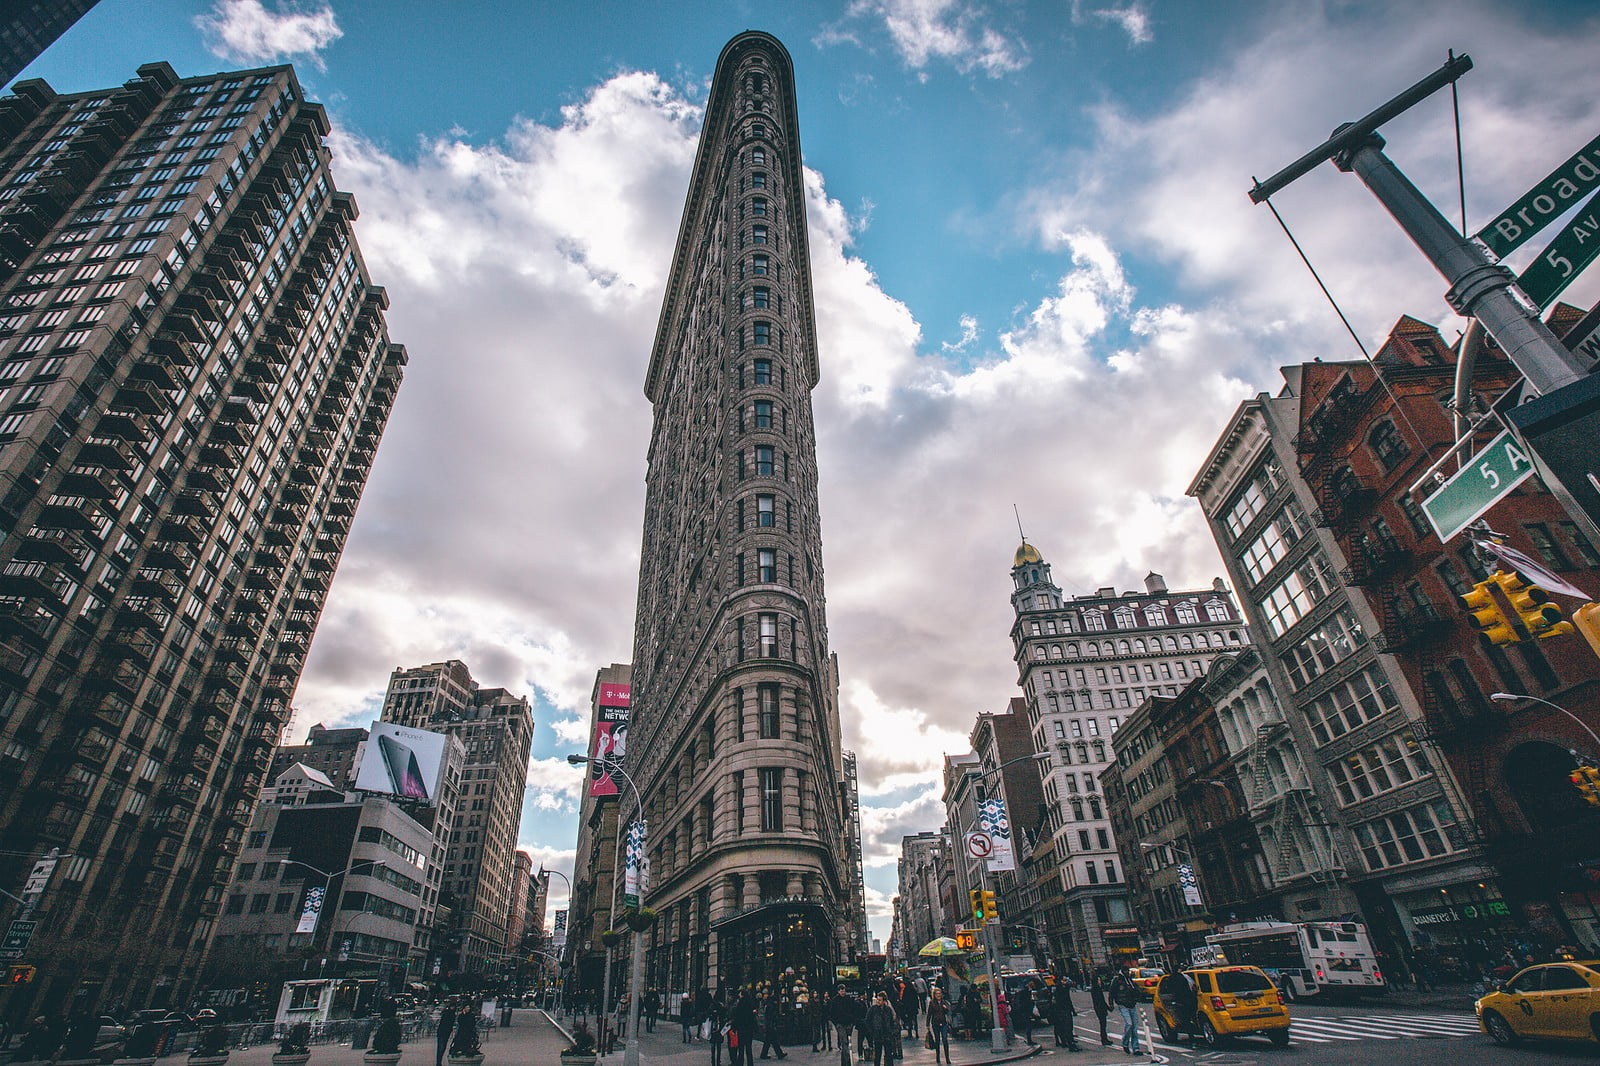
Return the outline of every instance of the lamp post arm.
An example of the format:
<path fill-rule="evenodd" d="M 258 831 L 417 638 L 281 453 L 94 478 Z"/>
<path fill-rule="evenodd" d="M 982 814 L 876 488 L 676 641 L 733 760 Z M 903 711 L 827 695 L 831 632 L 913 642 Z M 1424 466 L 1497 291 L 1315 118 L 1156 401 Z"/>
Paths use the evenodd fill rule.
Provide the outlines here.
<path fill-rule="evenodd" d="M 1547 706 L 1565 715 L 1586 732 L 1594 742 L 1596 747 L 1596 755 L 1600 757 L 1600 737 L 1590 726 L 1569 710 L 1547 699 L 1527 694 L 1502 693 L 1493 693 L 1490 698 L 1495 700 L 1504 701 L 1510 699 L 1526 699 Z"/>

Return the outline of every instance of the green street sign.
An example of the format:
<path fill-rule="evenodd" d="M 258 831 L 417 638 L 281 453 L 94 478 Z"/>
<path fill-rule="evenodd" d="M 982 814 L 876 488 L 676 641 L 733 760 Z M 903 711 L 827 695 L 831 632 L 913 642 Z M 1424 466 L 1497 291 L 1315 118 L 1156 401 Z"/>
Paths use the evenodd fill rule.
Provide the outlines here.
<path fill-rule="evenodd" d="M 1600 187 L 1600 135 L 1583 148 L 1501 213 L 1475 235 L 1497 255 L 1503 257 L 1533 237 L 1545 226 L 1564 213 L 1586 194 Z"/>
<path fill-rule="evenodd" d="M 1447 542 L 1476 520 L 1534 472 L 1532 460 L 1507 430 L 1503 431 L 1442 486 L 1421 502 L 1423 510 L 1442 542 Z"/>
<path fill-rule="evenodd" d="M 0 944 L 0 959 L 14 959 L 23 957 L 25 953 L 38 922 L 33 920 L 13 919 L 9 926 L 3 940 Z"/>
<path fill-rule="evenodd" d="M 1548 306 L 1600 253 L 1600 195 L 1591 198 L 1571 221 L 1562 229 L 1551 243 L 1518 278 L 1518 284 L 1534 303 L 1542 309 Z"/>

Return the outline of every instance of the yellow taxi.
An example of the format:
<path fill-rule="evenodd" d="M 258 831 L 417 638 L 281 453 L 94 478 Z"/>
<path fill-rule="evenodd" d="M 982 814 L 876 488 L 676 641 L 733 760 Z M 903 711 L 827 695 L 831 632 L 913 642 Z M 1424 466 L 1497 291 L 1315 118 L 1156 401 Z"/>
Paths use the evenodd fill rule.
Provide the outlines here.
<path fill-rule="evenodd" d="M 1476 1001 L 1475 1009 L 1481 1029 L 1499 1045 L 1510 1046 L 1525 1038 L 1600 1041 L 1600 961 L 1576 961 L 1534 965 L 1521 970 L 1503 985 Z"/>
<path fill-rule="evenodd" d="M 1134 986 L 1145 999 L 1154 999 L 1156 986 L 1165 973 L 1163 969 L 1156 967 L 1146 967 L 1134 966 L 1128 968 L 1128 975 Z"/>
<path fill-rule="evenodd" d="M 1275 1046 L 1286 1046 L 1290 1040 L 1290 1014 L 1271 979 L 1261 969 L 1251 966 L 1222 966 L 1192 969 L 1160 979 L 1155 992 L 1154 1013 L 1162 1041 L 1171 1044 L 1186 1034 L 1195 1034 L 1207 1045 L 1215 1048 L 1233 1036 L 1264 1034 Z"/>

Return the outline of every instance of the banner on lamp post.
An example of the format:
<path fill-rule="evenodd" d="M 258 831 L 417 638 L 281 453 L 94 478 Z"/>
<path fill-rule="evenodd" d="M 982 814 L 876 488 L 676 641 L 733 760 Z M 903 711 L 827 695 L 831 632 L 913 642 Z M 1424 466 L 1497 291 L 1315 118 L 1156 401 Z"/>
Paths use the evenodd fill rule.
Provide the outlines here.
<path fill-rule="evenodd" d="M 637 909 L 641 906 L 641 897 L 647 889 L 648 861 L 645 855 L 647 827 L 645 819 L 631 822 L 627 830 L 625 851 L 624 908 Z"/>
<path fill-rule="evenodd" d="M 1003 800 L 997 796 L 980 801 L 978 808 L 978 829 L 990 837 L 991 847 L 986 862 L 986 868 L 991 872 L 1014 871 L 1015 867 L 1010 826 Z"/>
<path fill-rule="evenodd" d="M 1187 906 L 1199 906 L 1203 903 L 1194 869 L 1191 863 L 1183 863 L 1178 866 L 1178 877 L 1184 900 Z"/>
<path fill-rule="evenodd" d="M 318 885 L 307 889 L 302 910 L 295 932 L 299 934 L 313 933 L 318 923 L 327 887 Z"/>

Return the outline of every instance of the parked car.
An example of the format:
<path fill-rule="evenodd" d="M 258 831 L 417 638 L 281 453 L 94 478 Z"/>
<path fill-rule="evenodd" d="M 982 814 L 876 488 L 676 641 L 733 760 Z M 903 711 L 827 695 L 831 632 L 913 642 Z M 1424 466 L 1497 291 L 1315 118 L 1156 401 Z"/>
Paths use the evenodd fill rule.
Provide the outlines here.
<path fill-rule="evenodd" d="M 1476 1001 L 1475 1009 L 1481 1029 L 1501 1046 L 1510 1046 L 1525 1038 L 1600 1041 L 1600 961 L 1582 961 L 1544 964 L 1524 968 L 1504 984 Z"/>
<path fill-rule="evenodd" d="M 1180 975 L 1166 975 L 1157 986 L 1154 1003 L 1157 1026 L 1163 1041 L 1172 1042 L 1192 1026 L 1174 1008 L 1184 990 L 1171 983 L 1189 978 L 1196 1001 L 1196 1014 L 1192 1027 L 1209 1047 L 1215 1047 L 1235 1036 L 1256 1034 L 1265 1035 L 1277 1046 L 1286 1046 L 1290 1040 L 1290 1014 L 1276 987 L 1263 970 L 1253 966 L 1224 966 L 1186 970 Z"/>
<path fill-rule="evenodd" d="M 1128 973 L 1132 982 L 1144 998 L 1154 1000 L 1156 985 L 1165 974 L 1164 970 L 1158 967 L 1130 967 Z"/>

